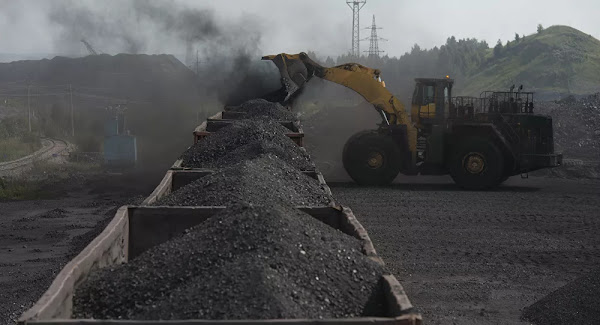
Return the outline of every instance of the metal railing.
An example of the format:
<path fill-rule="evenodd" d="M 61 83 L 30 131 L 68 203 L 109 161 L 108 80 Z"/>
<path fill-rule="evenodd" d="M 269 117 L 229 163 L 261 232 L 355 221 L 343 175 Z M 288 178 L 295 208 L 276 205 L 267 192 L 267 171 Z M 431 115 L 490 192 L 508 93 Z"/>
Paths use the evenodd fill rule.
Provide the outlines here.
<path fill-rule="evenodd" d="M 533 96 L 533 92 L 508 92 L 486 91 L 480 94 L 480 99 L 481 111 L 489 113 L 510 114 L 532 114 L 534 109 Z"/>

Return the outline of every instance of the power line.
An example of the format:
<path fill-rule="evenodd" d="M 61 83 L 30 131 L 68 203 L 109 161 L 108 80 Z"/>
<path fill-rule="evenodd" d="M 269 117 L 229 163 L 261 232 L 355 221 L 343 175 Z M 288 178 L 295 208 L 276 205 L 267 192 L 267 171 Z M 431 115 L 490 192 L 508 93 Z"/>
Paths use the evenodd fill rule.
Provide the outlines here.
<path fill-rule="evenodd" d="M 29 132 L 31 133 L 32 130 L 31 125 L 31 117 L 30 100 L 30 87 L 28 84 L 27 91 L 27 100 L 28 114 L 28 118 Z"/>
<path fill-rule="evenodd" d="M 58 96 L 62 96 L 71 95 L 78 97 L 93 99 L 100 100 L 104 100 L 121 101 L 129 103 L 140 104 L 151 104 L 151 102 L 145 101 L 134 100 L 123 98 L 112 97 L 85 93 L 76 92 L 74 87 L 71 94 L 70 91 L 58 93 L 53 93 L 29 94 L 1 94 L 0 92 L 0 97 L 6 97 L 10 98 L 15 97 L 19 98 L 22 97 L 37 97 Z"/>
<path fill-rule="evenodd" d="M 74 96 L 75 95 L 79 97 L 91 98 L 104 100 L 121 101 L 129 103 L 147 104 L 151 104 L 151 102 L 133 100 L 120 98 L 105 96 L 90 94 L 80 93 L 74 92 Z"/>
<path fill-rule="evenodd" d="M 60 93 L 53 93 L 33 94 L 0 94 L 0 97 L 37 97 L 54 96 L 58 96 L 67 95 L 70 93 L 68 92 L 62 92 Z"/>
<path fill-rule="evenodd" d="M 74 114 L 73 97 L 73 93 L 71 85 L 69 85 L 70 100 L 71 116 L 71 123 L 72 137 L 74 137 L 75 136 L 74 131 Z"/>

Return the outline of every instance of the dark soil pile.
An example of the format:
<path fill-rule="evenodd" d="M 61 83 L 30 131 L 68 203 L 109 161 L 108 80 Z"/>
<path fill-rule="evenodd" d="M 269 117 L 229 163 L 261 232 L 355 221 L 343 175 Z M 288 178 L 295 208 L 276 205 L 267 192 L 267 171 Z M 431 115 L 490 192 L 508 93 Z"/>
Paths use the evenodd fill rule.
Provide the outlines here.
<path fill-rule="evenodd" d="M 384 312 L 382 297 L 378 295 L 383 268 L 360 253 L 360 241 L 344 234 L 295 209 L 279 207 L 262 208 L 237 206 L 217 214 L 180 237 L 152 248 L 128 263 L 112 268 L 101 269 L 92 274 L 75 293 L 73 318 L 158 320 L 163 319 L 257 319 L 302 318 L 332 318 L 366 316 L 382 316 Z"/>
<path fill-rule="evenodd" d="M 298 120 L 294 113 L 288 110 L 278 103 L 268 101 L 264 99 L 253 99 L 245 102 L 241 105 L 236 107 L 233 107 L 229 110 L 236 112 L 245 112 L 247 118 L 253 119 L 266 120 L 294 121 Z"/>
<path fill-rule="evenodd" d="M 256 159 L 244 161 L 199 179 L 185 186 L 157 201 L 154 205 L 189 206 L 217 206 L 221 205 L 228 206 L 241 202 L 258 205 L 270 203 L 282 203 L 299 206 L 326 205 L 330 203 L 330 197 L 321 186 L 318 181 L 308 176 L 271 154 L 265 154 Z"/>
<path fill-rule="evenodd" d="M 266 153 L 271 153 L 298 169 L 303 170 L 312 170 L 316 169 L 307 152 L 303 150 L 285 135 L 288 129 L 276 122 L 261 122 L 249 120 L 240 120 L 220 129 L 197 143 L 184 152 L 181 157 L 183 167 L 200 168 L 219 168 L 232 165 L 246 160 L 255 158 Z"/>
<path fill-rule="evenodd" d="M 553 123 L 555 146 L 556 151 L 565 153 L 565 159 L 583 159 L 595 161 L 600 160 L 600 93 L 578 99 L 571 97 L 566 98 L 560 101 L 552 102 L 543 102 L 538 104 L 535 112 L 548 115 L 553 118 Z"/>
<path fill-rule="evenodd" d="M 600 324 L 600 269 L 598 269 L 556 290 L 534 304 L 526 308 L 523 312 L 522 318 L 535 324 L 553 325 L 554 324 Z"/>

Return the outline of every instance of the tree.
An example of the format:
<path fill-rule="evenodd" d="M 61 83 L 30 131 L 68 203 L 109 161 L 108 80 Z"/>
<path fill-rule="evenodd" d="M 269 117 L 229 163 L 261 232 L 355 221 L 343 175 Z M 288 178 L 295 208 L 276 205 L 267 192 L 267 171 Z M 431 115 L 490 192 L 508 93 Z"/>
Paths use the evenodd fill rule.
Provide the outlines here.
<path fill-rule="evenodd" d="M 503 42 L 499 39 L 496 45 L 493 50 L 494 56 L 499 56 L 501 54 L 503 46 L 502 43 Z"/>
<path fill-rule="evenodd" d="M 519 42 L 520 41 L 520 37 L 518 33 L 515 33 L 515 42 Z"/>
<path fill-rule="evenodd" d="M 311 59 L 320 64 L 322 64 L 319 57 L 317 56 L 316 52 L 312 51 L 308 51 L 307 54 Z"/>
<path fill-rule="evenodd" d="M 537 32 L 540 33 L 545 29 L 543 27 L 542 24 L 538 24 L 537 28 Z"/>
<path fill-rule="evenodd" d="M 421 49 L 419 45 L 415 43 L 411 49 L 411 54 L 419 54 L 420 51 L 421 53 Z"/>
<path fill-rule="evenodd" d="M 326 59 L 325 64 L 326 65 L 324 66 L 331 67 L 335 66 L 335 62 L 329 55 Z"/>

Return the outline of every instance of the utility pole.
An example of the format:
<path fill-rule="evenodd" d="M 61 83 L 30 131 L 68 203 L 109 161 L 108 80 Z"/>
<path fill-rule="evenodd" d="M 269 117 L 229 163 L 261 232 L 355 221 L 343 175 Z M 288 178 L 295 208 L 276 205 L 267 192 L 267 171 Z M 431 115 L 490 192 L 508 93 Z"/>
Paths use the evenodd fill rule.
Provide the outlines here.
<path fill-rule="evenodd" d="M 28 82 L 27 89 L 27 97 L 28 115 L 28 120 L 29 130 L 30 134 L 32 132 L 31 123 L 31 117 L 30 100 L 30 85 Z"/>
<path fill-rule="evenodd" d="M 359 21 L 360 15 L 360 11 L 365 4 L 366 4 L 366 0 L 347 0 L 346 2 L 348 6 L 352 9 L 353 13 L 353 17 L 352 40 L 352 55 L 357 58 L 360 57 L 360 25 Z"/>
<path fill-rule="evenodd" d="M 71 119 L 71 125 L 72 137 L 74 137 L 74 114 L 73 101 L 72 90 L 72 86 L 70 83 L 69 88 L 70 97 Z"/>
<path fill-rule="evenodd" d="M 197 48 L 196 55 L 196 73 L 198 76 L 199 72 L 199 61 L 198 50 Z"/>

